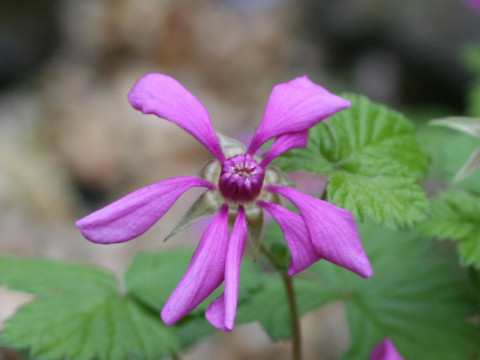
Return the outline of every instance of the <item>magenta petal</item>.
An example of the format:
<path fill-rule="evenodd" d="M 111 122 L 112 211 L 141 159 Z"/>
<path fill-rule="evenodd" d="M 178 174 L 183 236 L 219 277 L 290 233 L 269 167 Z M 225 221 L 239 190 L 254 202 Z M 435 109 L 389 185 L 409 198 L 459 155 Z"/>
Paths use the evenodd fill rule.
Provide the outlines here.
<path fill-rule="evenodd" d="M 225 274 L 225 287 L 224 294 L 215 300 L 208 308 L 206 314 L 207 319 L 216 327 L 228 332 L 233 330 L 236 314 L 238 298 L 238 292 L 240 276 L 240 270 L 241 260 L 244 252 L 247 235 L 247 226 L 244 208 L 240 206 L 229 242 L 226 261 Z"/>
<path fill-rule="evenodd" d="M 375 347 L 369 359 L 370 360 L 403 360 L 403 358 L 397 350 L 391 340 L 387 338 Z"/>
<path fill-rule="evenodd" d="M 161 312 L 161 317 L 168 326 L 172 325 L 189 313 L 214 291 L 224 280 L 226 258 L 228 243 L 228 206 L 224 205 L 205 232 L 202 237 L 189 266 L 179 283 L 165 304 Z"/>
<path fill-rule="evenodd" d="M 140 189 L 124 197 L 101 209 L 96 211 L 77 221 L 76 225 L 87 239 L 93 242 L 103 244 L 119 243 L 130 240 L 142 234 L 155 224 L 170 208 L 179 197 L 186 191 L 192 187 L 203 187 L 214 188 L 214 185 L 204 180 L 193 177 L 177 177 L 162 181 Z"/>
<path fill-rule="evenodd" d="M 298 214 L 286 209 L 279 205 L 272 203 L 261 201 L 257 203 L 268 211 L 274 218 L 280 226 L 284 234 L 285 239 L 290 250 L 292 258 L 288 268 L 288 273 L 292 276 L 304 270 L 314 263 L 321 259 L 321 257 L 316 251 L 311 241 L 306 224 L 302 217 Z"/>
<path fill-rule="evenodd" d="M 177 81 L 169 76 L 155 73 L 150 73 L 139 79 L 130 92 L 128 96 L 131 105 L 136 109 L 141 111 L 146 114 L 154 114 L 160 117 L 176 124 L 195 137 L 215 156 L 220 160 L 225 159 L 217 137 L 211 124 L 209 115 L 207 111 L 197 98 Z"/>
<path fill-rule="evenodd" d="M 206 311 L 205 315 L 208 321 L 215 327 L 227 332 L 233 329 L 227 330 L 225 327 L 225 294 L 223 293 L 213 301 L 209 306 Z"/>
<path fill-rule="evenodd" d="M 354 218 L 349 211 L 335 206 L 327 202 L 308 195 L 291 188 L 280 186 L 268 185 L 266 189 L 279 193 L 288 199 L 297 207 L 307 226 L 313 244 L 318 254 L 327 260 L 354 272 L 363 277 L 368 277 L 373 274 L 373 270 L 362 246 Z"/>
<path fill-rule="evenodd" d="M 289 82 L 276 85 L 273 89 L 266 107 L 263 118 L 252 141 L 248 150 L 249 155 L 255 153 L 259 147 L 270 139 L 288 133 L 307 130 L 319 122 L 337 112 L 350 106 L 350 102 L 336 95 L 332 94 L 325 89 L 309 80 L 306 76 L 295 79 Z"/>
<path fill-rule="evenodd" d="M 263 167 L 265 167 L 272 161 L 277 157 L 286 152 L 294 148 L 306 147 L 308 142 L 308 130 L 304 130 L 306 131 L 302 131 L 284 134 L 276 138 L 273 144 L 269 150 L 267 154 L 263 159 L 260 165 Z"/>

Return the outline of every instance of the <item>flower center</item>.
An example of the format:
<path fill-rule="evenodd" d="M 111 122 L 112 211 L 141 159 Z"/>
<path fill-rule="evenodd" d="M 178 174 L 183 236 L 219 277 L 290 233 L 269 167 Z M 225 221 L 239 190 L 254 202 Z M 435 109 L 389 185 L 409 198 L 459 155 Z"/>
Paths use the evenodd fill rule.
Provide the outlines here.
<path fill-rule="evenodd" d="M 249 202 L 254 200 L 260 194 L 263 184 L 265 173 L 263 169 L 256 161 L 252 159 L 251 155 L 245 154 L 247 155 L 237 155 L 225 160 L 222 164 L 221 172 L 219 182 L 219 190 L 225 199 L 236 202 Z"/>

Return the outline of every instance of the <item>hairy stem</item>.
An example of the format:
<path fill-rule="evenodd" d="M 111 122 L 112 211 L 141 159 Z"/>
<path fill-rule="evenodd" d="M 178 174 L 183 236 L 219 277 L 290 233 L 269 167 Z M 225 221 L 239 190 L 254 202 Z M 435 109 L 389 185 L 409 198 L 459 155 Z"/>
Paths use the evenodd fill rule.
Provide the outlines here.
<path fill-rule="evenodd" d="M 293 284 L 293 278 L 283 269 L 283 265 L 273 253 L 263 244 L 261 244 L 261 250 L 262 252 L 276 269 L 281 277 L 285 287 L 289 309 L 291 323 L 292 341 L 292 360 L 302 360 L 301 341 L 301 329 L 295 290 Z"/>

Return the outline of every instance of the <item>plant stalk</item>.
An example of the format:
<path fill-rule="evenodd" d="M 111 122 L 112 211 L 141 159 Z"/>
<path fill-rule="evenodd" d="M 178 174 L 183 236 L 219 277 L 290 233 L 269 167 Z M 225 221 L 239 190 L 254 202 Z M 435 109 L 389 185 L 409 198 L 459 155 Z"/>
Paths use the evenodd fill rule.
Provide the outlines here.
<path fill-rule="evenodd" d="M 261 244 L 261 250 L 278 272 L 281 277 L 285 287 L 289 309 L 291 323 L 292 345 L 292 360 L 302 360 L 301 337 L 300 317 L 299 316 L 295 290 L 293 284 L 293 278 L 282 268 L 282 264 L 274 254 L 263 244 Z"/>

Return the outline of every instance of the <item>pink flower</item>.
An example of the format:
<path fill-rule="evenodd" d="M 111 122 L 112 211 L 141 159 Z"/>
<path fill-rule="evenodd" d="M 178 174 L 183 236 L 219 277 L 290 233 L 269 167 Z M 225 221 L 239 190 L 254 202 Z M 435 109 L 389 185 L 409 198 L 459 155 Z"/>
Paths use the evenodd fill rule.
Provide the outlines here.
<path fill-rule="evenodd" d="M 464 0 L 465 2 L 475 9 L 475 10 L 480 11 L 480 0 Z"/>
<path fill-rule="evenodd" d="M 369 359 L 370 360 L 403 360 L 403 357 L 399 353 L 391 340 L 387 338 L 375 347 Z"/>
<path fill-rule="evenodd" d="M 108 244 L 128 241 L 144 233 L 160 219 L 183 193 L 193 187 L 205 187 L 206 191 L 189 212 L 195 214 L 198 209 L 209 209 L 197 218 L 217 213 L 203 235 L 186 272 L 162 309 L 161 316 L 166 325 L 172 325 L 190 312 L 224 282 L 224 293 L 209 306 L 205 316 L 213 325 L 226 331 L 233 330 L 236 313 L 240 266 L 247 236 L 255 237 L 261 227 L 262 209 L 270 213 L 282 229 L 292 256 L 288 271 L 292 276 L 323 258 L 365 277 L 372 276 L 372 269 L 362 246 L 354 219 L 350 212 L 289 187 L 288 176 L 279 169 L 268 165 L 274 158 L 293 148 L 307 146 L 308 129 L 329 116 L 350 106 L 349 101 L 330 93 L 304 76 L 275 86 L 271 94 L 262 120 L 248 148 L 238 141 L 215 133 L 206 110 L 196 97 L 173 78 L 160 74 L 148 74 L 139 80 L 132 89 L 128 97 L 132 106 L 146 114 L 153 114 L 176 124 L 194 136 L 214 155 L 215 159 L 206 164 L 198 177 L 178 177 L 165 180 L 138 190 L 79 220 L 76 224 L 86 238 L 95 243 Z M 263 159 L 256 155 L 257 150 L 270 139 L 275 139 L 269 151 Z M 289 200 L 299 209 L 300 215 L 280 206 L 280 196 Z M 229 219 L 234 220 L 233 228 L 229 236 Z M 189 218 L 180 228 L 195 221 Z"/>

